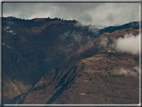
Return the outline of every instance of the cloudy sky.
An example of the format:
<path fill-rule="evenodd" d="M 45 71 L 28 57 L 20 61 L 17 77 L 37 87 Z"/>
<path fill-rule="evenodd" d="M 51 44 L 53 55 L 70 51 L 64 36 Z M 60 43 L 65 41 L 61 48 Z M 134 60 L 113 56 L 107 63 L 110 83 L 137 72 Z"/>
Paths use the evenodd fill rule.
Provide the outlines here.
<path fill-rule="evenodd" d="M 51 17 L 52 18 L 57 17 L 69 20 L 72 19 L 78 20 L 80 22 L 85 25 L 99 25 L 104 26 L 119 25 L 133 21 L 138 21 L 139 19 L 139 3 L 3 3 L 3 16 L 5 17 L 9 16 L 13 16 L 26 19 L 39 18 Z"/>
<path fill-rule="evenodd" d="M 108 26 L 115 25 L 119 25 L 133 21 L 138 21 L 139 19 L 139 3 L 3 3 L 3 16 L 5 17 L 9 16 L 13 16 L 26 19 L 39 18 L 51 17 L 52 18 L 57 17 L 69 20 L 72 19 L 78 20 L 80 22 L 85 25 L 90 25 L 88 24 L 95 25 Z"/>

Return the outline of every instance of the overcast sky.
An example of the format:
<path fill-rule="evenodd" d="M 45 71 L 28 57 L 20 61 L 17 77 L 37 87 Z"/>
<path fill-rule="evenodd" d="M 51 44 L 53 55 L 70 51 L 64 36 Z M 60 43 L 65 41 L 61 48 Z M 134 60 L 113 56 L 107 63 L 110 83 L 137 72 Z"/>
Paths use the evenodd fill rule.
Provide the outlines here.
<path fill-rule="evenodd" d="M 106 26 L 119 25 L 133 21 L 138 21 L 139 19 L 139 3 L 3 3 L 3 16 L 5 17 L 9 16 L 13 16 L 26 19 L 39 18 L 51 17 L 52 18 L 56 17 L 65 19 L 67 20 L 74 19 L 80 22 L 85 25 L 97 25 Z"/>

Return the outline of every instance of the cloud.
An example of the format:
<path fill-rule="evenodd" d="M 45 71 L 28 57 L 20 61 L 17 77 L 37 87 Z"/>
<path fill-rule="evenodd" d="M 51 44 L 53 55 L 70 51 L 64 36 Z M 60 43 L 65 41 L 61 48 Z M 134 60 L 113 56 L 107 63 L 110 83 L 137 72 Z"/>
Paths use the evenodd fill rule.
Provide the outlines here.
<path fill-rule="evenodd" d="M 102 38 L 100 43 L 100 47 L 102 47 L 106 48 L 107 47 L 108 39 L 109 38 L 105 37 L 103 38 Z"/>
<path fill-rule="evenodd" d="M 74 32 L 70 35 L 74 38 L 74 41 L 80 43 L 82 38 L 81 33 L 78 33 Z"/>
<path fill-rule="evenodd" d="M 98 6 L 95 10 L 89 11 L 89 12 L 91 16 L 92 15 L 93 21 L 92 23 L 94 23 L 98 25 L 108 26 L 119 25 L 133 21 L 138 20 L 139 20 L 139 4 L 134 3 L 130 4 L 132 3 L 105 3 L 103 4 Z M 93 12 L 94 13 L 92 14 L 91 14 Z"/>
<path fill-rule="evenodd" d="M 62 35 L 60 35 L 59 39 L 61 40 L 65 40 L 70 39 L 76 42 L 76 43 L 80 43 L 82 38 L 81 34 L 82 36 L 82 34 L 83 33 L 74 31 L 72 32 L 68 31 L 66 32 Z"/>
<path fill-rule="evenodd" d="M 128 34 L 124 35 L 124 38 L 121 37 L 117 39 L 115 45 L 116 47 L 115 48 L 117 51 L 129 53 L 133 54 L 137 54 L 135 55 L 139 54 L 139 36 L 140 34 L 135 36 L 131 34 Z"/>
<path fill-rule="evenodd" d="M 140 52 L 139 47 L 140 34 L 136 35 L 134 35 L 131 33 L 129 34 L 125 34 L 124 37 L 121 37 L 117 39 L 113 38 L 109 38 L 114 42 L 110 43 L 109 44 L 108 39 L 107 37 L 101 38 L 101 40 L 99 48 L 101 47 L 108 48 L 115 50 L 117 51 L 115 52 L 129 53 L 135 55 L 139 55 L 139 50 Z"/>
<path fill-rule="evenodd" d="M 137 67 L 133 67 L 133 70 L 127 70 L 123 68 L 117 69 L 114 70 L 115 74 L 120 75 L 125 75 L 127 77 L 128 76 L 132 76 L 137 77 L 139 73 L 139 68 Z"/>
<path fill-rule="evenodd" d="M 81 44 L 84 39 L 87 43 L 88 42 L 92 40 L 94 39 L 92 37 L 83 35 L 83 33 L 82 32 L 72 31 L 68 31 L 63 34 L 59 36 L 59 40 L 64 41 L 69 40 L 74 41 L 74 42 L 79 44 L 80 42 Z"/>
<path fill-rule="evenodd" d="M 13 16 L 27 19 L 38 18 L 45 18 L 50 17 L 52 18 L 57 17 L 69 20 L 74 20 L 72 19 L 78 20 L 81 24 L 86 25 L 95 25 L 108 26 L 119 25 L 130 22 L 139 20 L 139 3 L 3 3 L 3 16 Z"/>

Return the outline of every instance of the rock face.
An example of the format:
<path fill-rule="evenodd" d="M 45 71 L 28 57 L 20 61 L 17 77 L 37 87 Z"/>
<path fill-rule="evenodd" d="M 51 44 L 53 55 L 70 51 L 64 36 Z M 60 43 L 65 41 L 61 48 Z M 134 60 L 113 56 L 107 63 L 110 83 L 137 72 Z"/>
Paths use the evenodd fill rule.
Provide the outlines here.
<path fill-rule="evenodd" d="M 4 18 L 3 21 L 3 91 L 4 103 L 31 104 L 37 104 L 41 103 L 48 104 L 95 104 L 99 103 L 102 104 L 109 103 L 107 104 L 115 103 L 113 104 L 122 103 L 139 103 L 139 80 L 138 76 L 139 56 L 127 53 L 123 53 L 115 51 L 116 50 L 110 46 L 113 44 L 113 40 L 123 36 L 128 33 L 135 35 L 139 34 L 138 25 L 132 26 L 129 24 L 131 26 L 121 29 L 116 29 L 109 33 L 108 34 L 109 30 L 99 34 L 95 34 L 89 30 L 89 27 L 85 26 L 76 26 L 77 21 L 66 21 L 58 19 L 42 19 L 24 20 L 9 18 Z M 106 37 L 107 39 L 107 46 L 102 46 L 101 43 L 102 39 Z"/>

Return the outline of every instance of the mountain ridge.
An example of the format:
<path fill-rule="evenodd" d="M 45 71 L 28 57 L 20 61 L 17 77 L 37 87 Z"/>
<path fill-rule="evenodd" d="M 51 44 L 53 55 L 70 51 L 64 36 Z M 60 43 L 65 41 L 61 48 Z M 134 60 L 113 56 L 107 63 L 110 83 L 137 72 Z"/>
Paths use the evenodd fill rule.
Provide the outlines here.
<path fill-rule="evenodd" d="M 79 61 L 83 58 L 88 58 L 92 56 L 101 50 L 108 51 L 103 48 L 104 47 L 98 48 L 100 44 L 102 37 L 106 37 L 110 40 L 113 39 L 109 36 L 112 35 L 116 38 L 120 37 L 127 33 L 133 32 L 134 35 L 138 34 L 139 30 L 136 26 L 131 26 L 131 24 L 128 24 L 130 27 L 117 30 L 115 27 L 112 33 L 107 33 L 108 29 L 104 30 L 102 34 L 100 33 L 99 35 L 94 33 L 89 30 L 89 27 L 83 26 L 77 26 L 75 19 L 72 24 L 66 20 L 64 24 L 60 23 L 56 23 L 57 18 L 53 24 L 43 23 L 46 19 L 36 19 L 30 20 L 36 23 L 32 25 L 28 21 L 26 22 L 30 24 L 21 23 L 19 19 L 15 19 L 15 23 L 12 18 L 10 19 L 4 19 L 3 22 L 3 77 L 4 85 L 3 90 L 4 96 L 4 103 L 13 103 L 11 102 L 20 103 L 26 103 L 23 101 L 28 99 L 26 99 L 30 92 L 35 92 L 39 90 L 46 89 L 47 86 L 51 88 L 48 89 L 49 92 L 44 92 L 51 97 L 45 99 L 44 103 L 52 103 L 56 102 L 57 97 L 60 97 L 60 91 L 64 90 L 63 94 L 66 89 L 66 86 L 69 86 L 76 77 L 77 77 L 78 73 L 76 73 L 78 66 L 80 65 L 78 61 Z M 42 78 L 46 80 L 50 80 L 53 76 L 53 80 L 52 80 L 44 84 L 38 84 Z M 55 90 L 54 91 L 50 94 L 51 89 Z M 36 101 L 32 100 L 31 103 Z M 9 80 L 5 79 L 9 77 Z M 51 87 L 51 82 L 53 84 Z M 39 102 L 42 103 L 42 101 Z M 47 75 L 52 75 L 50 76 Z M 42 97 L 44 96 L 39 96 Z"/>
<path fill-rule="evenodd" d="M 64 91 L 68 90 L 70 86 L 67 85 L 73 85 L 74 83 L 73 81 L 75 78 L 77 79 L 77 78 L 81 77 L 79 75 L 83 75 L 83 74 L 79 74 L 79 72 L 82 72 L 82 70 L 85 71 L 83 70 L 85 65 L 84 64 L 93 63 L 95 60 L 93 59 L 93 57 L 97 60 L 100 60 L 101 58 L 99 58 L 99 57 L 104 57 L 104 58 L 107 58 L 107 60 L 106 60 L 107 61 L 107 60 L 110 60 L 109 62 L 106 63 L 113 62 L 114 59 L 111 60 L 111 57 L 117 58 L 117 61 L 121 61 L 122 64 L 124 60 L 127 60 L 127 57 L 128 59 L 131 59 L 133 67 L 135 65 L 136 66 L 138 65 L 138 61 L 137 58 L 138 56 L 137 55 L 135 56 L 129 54 L 123 53 L 107 53 L 102 51 L 102 52 L 101 51 L 100 52 L 96 54 L 94 53 L 95 50 L 93 50 L 93 52 L 89 52 L 89 53 L 93 53 L 92 55 L 89 55 L 92 56 L 93 55 L 93 57 L 90 57 L 87 55 L 88 54 L 88 46 L 86 45 L 87 48 L 85 50 L 87 49 L 87 51 L 84 51 L 85 52 L 83 56 L 82 52 L 79 51 L 74 53 L 74 55 L 68 57 L 65 62 L 64 62 L 60 65 L 60 67 L 58 67 L 55 69 L 52 70 L 52 72 L 48 72 L 52 74 L 49 74 L 47 73 L 46 76 L 44 77 L 39 81 L 39 83 L 34 86 L 30 93 L 34 95 L 34 94 L 37 91 L 44 93 L 46 93 L 46 96 L 50 95 L 49 96 L 52 96 L 52 97 L 47 98 L 45 96 L 43 96 L 45 99 L 48 100 L 48 102 L 46 102 L 47 104 L 51 104 L 52 103 L 54 104 L 54 102 L 64 104 L 65 102 L 62 101 L 66 101 L 67 102 L 67 100 L 64 99 L 64 97 L 60 97 Z M 119 75 L 115 74 L 115 72 L 112 72 L 112 69 L 111 72 L 106 72 L 109 71 L 110 68 L 103 70 L 103 72 L 94 72 L 92 69 L 89 74 L 89 72 L 87 73 L 89 75 L 91 76 L 90 73 L 92 72 L 93 73 L 93 75 L 97 76 L 97 78 L 99 78 L 99 80 L 103 82 L 103 79 L 107 78 L 110 78 L 116 81 L 114 82 L 114 84 L 115 84 L 115 82 L 118 84 L 121 84 L 124 82 L 125 84 L 128 84 L 126 86 L 129 87 L 129 81 L 130 81 L 130 79 L 133 79 L 133 81 L 135 81 L 137 83 L 132 85 L 134 87 L 137 85 L 138 86 L 138 79 L 137 78 L 132 77 L 131 78 L 128 76 L 129 77 L 121 76 L 121 75 L 119 76 Z M 88 81 L 92 81 L 92 79 L 95 79 L 96 78 L 90 77 L 90 78 L 87 78 L 87 77 L 82 77 L 82 78 L 85 78 L 82 81 L 84 81 L 84 83 L 88 82 Z M 24 98 L 19 101 L 19 104 L 22 102 L 27 101 L 25 103 L 29 103 L 29 99 L 28 100 L 26 100 L 26 96 L 28 96 L 28 95 L 24 96 Z M 116 77 L 118 79 L 121 78 L 123 80 L 123 82 L 117 83 L 117 81 L 115 80 Z M 86 93 L 90 94 L 94 92 L 86 92 L 86 93 L 80 93 L 80 95 L 86 95 Z M 129 64 L 127 65 L 127 62 L 126 62 L 126 65 L 119 65 L 119 66 L 123 66 L 125 69 L 126 65 L 128 66 L 129 69 Z M 109 101 L 110 103 L 116 103 L 116 101 L 118 102 L 117 99 L 113 101 Z M 93 42 L 98 42 L 98 45 L 101 42 L 95 39 Z M 119 101 L 124 103 L 124 101 L 131 103 L 129 101 L 126 100 L 123 100 L 123 101 L 119 100 Z M 31 95 L 29 96 L 31 100 L 32 98 L 36 98 L 37 99 L 36 97 L 32 96 Z M 56 99 L 58 99 L 61 98 L 62 100 L 60 100 L 61 102 L 58 102 Z M 78 58 L 82 60 L 78 62 L 78 59 L 77 59 L 78 57 L 82 57 L 82 58 Z M 77 60 L 77 63 L 73 60 L 73 57 L 76 57 L 74 59 Z M 110 96 L 107 94 L 107 96 L 109 96 L 109 99 L 111 99 L 111 97 L 113 98 L 113 96 Z M 83 103 L 85 98 L 81 100 L 81 104 Z M 120 57 L 120 54 L 123 58 L 121 58 L 121 59 L 117 58 L 119 56 Z M 103 36 L 107 34 L 102 34 L 102 36 L 100 35 L 101 38 Z M 138 97 L 136 97 L 136 95 L 138 95 L 138 93 L 135 95 L 135 98 L 138 99 Z M 40 98 L 37 101 L 39 101 L 45 103 L 44 101 L 40 101 Z M 59 71 L 57 76 L 55 72 Z M 96 84 L 95 81 L 92 82 L 92 84 Z M 96 48 L 98 48 L 98 46 L 94 44 L 94 46 L 96 46 Z M 109 79 L 110 83 L 113 82 Z M 113 35 L 115 35 L 115 32 L 113 32 Z M 76 66 L 76 64 L 79 64 L 79 66 Z M 89 101 L 91 103 L 93 102 L 93 100 L 91 100 L 91 102 Z M 72 103 L 78 103 L 73 101 Z M 90 51 L 93 49 L 89 48 Z M 116 89 L 112 89 L 112 90 L 117 90 L 117 88 Z M 93 54 L 95 54 L 96 58 L 94 56 Z M 63 71 L 61 73 L 59 73 L 60 71 Z M 138 90 L 138 88 L 136 88 L 135 90 Z M 55 92 L 53 91 L 51 89 L 55 90 Z M 99 103 L 104 103 L 104 102 L 99 102 Z M 85 56 L 86 59 L 84 59 L 84 56 Z M 131 57 L 131 58 L 128 58 L 128 56 Z M 103 61 L 100 62 L 100 63 L 103 63 Z M 116 93 L 115 96 L 118 96 Z M 139 91 L 133 92 L 135 93 Z M 136 103 L 136 101 L 135 100 L 133 100 Z M 132 58 L 134 57 L 134 59 L 131 59 Z M 121 97 L 120 95 L 118 98 Z M 108 35 L 111 35 L 111 34 L 108 34 Z M 100 55 L 100 56 L 97 56 L 97 55 Z M 98 57 L 99 59 L 96 59 Z M 77 70 L 77 69 L 80 69 L 80 70 Z M 68 72 L 65 72 L 65 71 L 68 71 Z M 76 72 L 76 71 L 79 71 L 79 72 Z M 84 74 L 84 76 L 87 74 Z M 53 81 L 52 81 L 52 78 L 53 78 Z M 57 78 L 57 79 L 54 79 L 54 78 Z M 43 81 L 43 82 L 40 82 L 40 81 Z M 46 81 L 49 81 L 49 82 L 46 82 Z M 104 83 L 104 86 L 105 86 L 105 83 Z M 112 85 L 113 87 L 116 87 Z M 126 88 L 121 89 L 122 90 Z M 75 93 L 74 96 L 76 96 Z M 36 103 L 32 101 L 31 102 Z M 109 58 L 106 57 L 108 56 Z M 129 30 L 131 30 L 130 28 Z M 128 30 L 126 30 L 128 32 Z M 136 31 L 134 30 L 134 32 Z M 137 33 L 139 32 L 137 31 Z M 98 52 L 97 50 L 96 52 Z M 102 56 L 104 54 L 104 56 Z M 118 63 L 115 61 L 116 63 Z M 69 62 L 69 64 L 67 62 Z M 63 68 L 62 66 L 64 66 Z M 49 81 L 51 79 L 51 81 Z M 126 81 L 126 83 L 124 81 Z M 121 35 L 121 34 L 118 34 Z M 97 65 L 100 66 L 100 65 Z M 93 67 L 93 66 L 90 66 Z M 133 68 L 130 68 L 133 69 Z M 121 81 L 121 80 L 118 80 Z M 55 86 L 55 89 L 54 86 Z M 102 91 L 105 92 L 105 91 Z M 42 99 L 42 96 L 41 99 Z M 79 101 L 76 99 L 76 100 Z M 95 103 L 98 101 L 98 100 Z M 85 61 L 85 63 L 84 62 Z M 86 62 L 87 61 L 87 63 Z M 119 89 L 120 87 L 118 89 Z M 130 95 L 132 97 L 131 95 Z"/>

